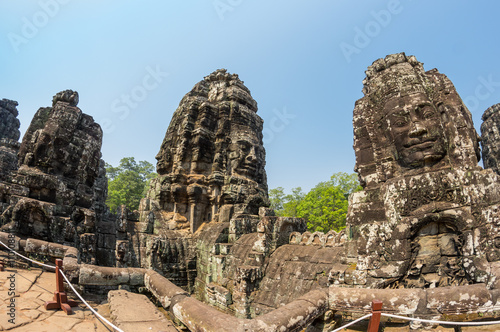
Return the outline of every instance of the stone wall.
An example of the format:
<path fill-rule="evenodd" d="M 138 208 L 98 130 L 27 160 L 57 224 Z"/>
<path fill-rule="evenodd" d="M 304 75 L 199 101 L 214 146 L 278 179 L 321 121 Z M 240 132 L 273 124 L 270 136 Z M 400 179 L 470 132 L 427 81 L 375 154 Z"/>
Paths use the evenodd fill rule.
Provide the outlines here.
<path fill-rule="evenodd" d="M 311 234 L 304 219 L 278 217 L 269 209 L 261 119 L 257 114 L 257 104 L 237 75 L 218 70 L 206 77 L 184 96 L 174 114 L 157 157 L 158 178 L 153 180 L 137 211 L 130 211 L 123 205 L 115 216 L 106 209 L 107 182 L 100 152 L 102 132 L 98 124 L 78 108 L 78 94 L 70 89 L 56 94 L 51 107 L 39 108 L 20 146 L 16 102 L 0 100 L 0 201 L 2 230 L 12 231 L 23 237 L 35 237 L 23 244 L 32 252 L 41 246 L 55 256 L 63 253 L 73 279 L 77 278 L 90 291 L 105 291 L 126 285 L 136 287 L 145 286 L 178 319 L 194 330 L 209 326 L 213 329 L 233 328 L 219 323 L 231 321 L 241 329 L 271 329 L 279 324 L 284 331 L 301 329 L 323 314 L 326 321 L 333 319 L 327 310 L 364 310 L 375 294 L 407 314 L 434 315 L 497 309 L 500 268 L 500 179 L 496 165 L 498 134 L 497 105 L 487 110 L 483 118 L 483 153 L 486 170 L 479 168 L 479 138 L 474 129 L 471 116 L 449 79 L 435 69 L 426 72 L 416 58 L 400 53 L 377 60 L 366 71 L 362 98 L 356 102 L 353 114 L 355 165 L 363 190 L 350 196 L 346 231 Z M 462 295 L 479 300 L 447 303 L 448 298 L 454 301 Z M 392 288 L 394 292 L 377 292 L 374 288 Z M 117 268 L 91 266 L 80 262 L 113 266 Z M 218 311 L 190 297 L 189 292 Z M 41 240 L 64 245 L 47 244 Z"/>
<path fill-rule="evenodd" d="M 195 246 L 191 235 L 179 230 L 163 230 L 158 233 L 158 228 L 154 229 L 154 224 L 149 222 L 154 219 L 146 216 L 142 222 L 140 216 L 147 208 L 147 214 L 153 214 L 149 199 L 141 200 L 139 211 L 129 211 L 124 205 L 119 209 L 116 224 L 116 265 L 119 267 L 139 267 L 151 269 L 157 271 L 179 286 L 183 287 L 192 293 L 196 275 L 196 257 Z"/>
<path fill-rule="evenodd" d="M 313 245 L 295 245 L 290 244 L 279 247 L 271 256 L 268 264 L 263 274 L 264 275 L 256 292 L 254 301 L 252 304 L 252 317 L 264 314 L 288 303 L 312 290 L 329 287 L 328 279 L 329 273 L 333 266 L 338 265 L 338 257 L 343 254 L 343 248 L 339 247 L 322 246 L 321 244 Z M 342 266 L 346 269 L 350 266 Z"/>
<path fill-rule="evenodd" d="M 273 259 L 277 253 L 277 249 L 289 243 L 290 234 L 305 232 L 306 224 L 304 219 L 271 216 L 272 211 L 261 207 L 258 223 L 254 225 L 252 218 L 233 218 L 230 223 L 215 223 L 206 225 L 196 240 L 197 246 L 197 274 L 195 291 L 198 298 L 217 307 L 221 310 L 243 318 L 253 317 L 263 312 L 255 309 L 254 302 L 261 287 L 261 282 L 268 272 L 269 264 L 286 264 L 285 260 Z M 294 299 L 312 289 L 312 284 L 304 283 L 302 288 L 298 286 L 288 290 L 288 299 Z M 281 302 L 269 304 L 268 308 L 277 308 Z M 311 266 L 321 267 L 314 261 Z M 323 286 L 327 286 L 326 278 Z"/>

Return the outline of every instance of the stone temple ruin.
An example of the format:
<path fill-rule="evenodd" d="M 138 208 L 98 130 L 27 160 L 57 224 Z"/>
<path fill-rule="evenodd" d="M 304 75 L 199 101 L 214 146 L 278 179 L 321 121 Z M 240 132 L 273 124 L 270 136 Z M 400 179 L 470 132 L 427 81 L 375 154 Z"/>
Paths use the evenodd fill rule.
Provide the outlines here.
<path fill-rule="evenodd" d="M 353 115 L 355 166 L 363 190 L 350 196 L 346 230 L 341 232 L 309 233 L 304 219 L 277 217 L 268 206 L 265 152 L 262 140 L 263 121 L 257 114 L 257 104 L 238 76 L 219 69 L 202 80 L 179 102 L 157 157 L 157 175 L 136 212 L 122 206 L 116 216 L 105 207 L 107 184 L 100 152 L 102 132 L 98 124 L 78 108 L 78 93 L 68 90 L 56 94 L 51 107 L 39 108 L 20 145 L 16 101 L 0 100 L 0 207 L 2 231 L 17 234 L 17 249 L 63 258 L 67 273 L 86 292 L 140 291 L 146 289 L 177 321 L 191 330 L 222 331 L 330 331 L 345 315 L 367 311 L 373 298 L 384 300 L 384 311 L 426 318 L 454 317 L 462 320 L 465 314 L 495 317 L 500 306 L 500 179 L 498 174 L 500 114 L 497 104 L 483 114 L 482 139 L 476 134 L 470 114 L 450 80 L 435 69 L 426 72 L 415 57 L 399 53 L 376 61 L 367 69 L 363 89 L 364 97 L 356 102 Z M 481 140 L 485 169 L 478 166 Z"/>

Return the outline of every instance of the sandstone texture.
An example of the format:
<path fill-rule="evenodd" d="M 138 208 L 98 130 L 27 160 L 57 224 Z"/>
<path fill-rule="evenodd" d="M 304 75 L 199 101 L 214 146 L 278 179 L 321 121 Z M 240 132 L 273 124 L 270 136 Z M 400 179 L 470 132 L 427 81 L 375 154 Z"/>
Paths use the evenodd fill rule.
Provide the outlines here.
<path fill-rule="evenodd" d="M 85 262 L 96 263 L 96 254 L 99 247 L 106 247 L 101 240 L 105 232 L 98 232 L 97 228 L 106 221 L 106 211 L 105 201 L 107 193 L 107 182 L 105 177 L 104 164 L 101 160 L 102 129 L 92 118 L 77 107 L 79 93 L 69 90 L 56 94 L 53 99 L 52 107 L 45 107 L 38 110 L 22 140 L 17 157 L 18 169 L 0 187 L 2 194 L 2 202 L 1 219 L 3 224 L 2 229 L 9 230 L 21 235 L 74 246 L 80 249 L 80 259 Z M 15 102 L 3 102 L 13 116 L 15 113 Z M 100 263 L 114 263 L 114 260 L 103 257 Z M 15 139 L 16 135 L 12 131 L 3 131 Z M 113 250 L 115 246 L 114 241 L 107 241 L 112 242 L 108 247 Z M 19 127 L 19 122 L 11 121 Z"/>
<path fill-rule="evenodd" d="M 11 176 L 11 172 L 17 170 L 17 155 L 20 145 L 18 141 L 20 134 L 19 130 L 20 124 L 19 120 L 17 119 L 18 113 L 16 106 L 19 104 L 13 100 L 2 99 L 0 102 L 0 181 L 9 181 Z"/>
<path fill-rule="evenodd" d="M 215 236 L 219 242 L 228 243 L 247 233 L 256 232 L 259 221 L 259 208 L 268 206 L 267 181 L 265 170 L 265 152 L 262 140 L 263 121 L 257 114 L 257 104 L 238 76 L 223 69 L 214 72 L 195 85 L 191 91 L 185 95 L 174 113 L 159 152 L 156 157 L 158 177 L 152 181 L 147 196 L 140 202 L 139 212 L 121 211 L 119 217 L 117 239 L 117 261 L 120 266 L 140 266 L 158 270 L 177 284 L 193 291 L 197 273 L 208 258 L 198 250 L 206 241 L 213 243 L 204 236 L 210 234 L 212 228 L 216 227 Z M 225 224 L 224 235 L 219 236 L 219 228 Z"/>
<path fill-rule="evenodd" d="M 490 168 L 500 175 L 499 161 L 500 163 L 500 104 L 495 104 L 485 111 L 482 117 L 483 122 L 481 125 L 481 133 L 482 155 L 484 166 L 484 168 Z"/>
<path fill-rule="evenodd" d="M 470 114 L 449 79 L 435 69 L 426 72 L 416 58 L 400 53 L 376 61 L 367 69 L 363 92 L 365 96 L 356 102 L 353 119 L 356 166 L 364 190 L 353 194 L 350 198 L 346 232 L 349 237 L 343 262 L 355 267 L 346 271 L 331 271 L 331 282 L 357 287 L 386 288 L 427 288 L 485 283 L 490 287 L 496 287 L 496 274 L 499 257 L 496 241 L 499 229 L 500 180 L 495 172 L 479 168 L 479 138 L 474 129 Z"/>
<path fill-rule="evenodd" d="M 257 104 L 238 76 L 221 69 L 207 76 L 185 95 L 174 113 L 157 157 L 157 174 L 136 212 L 123 205 L 115 216 L 106 209 L 107 181 L 100 151 L 102 132 L 99 125 L 77 107 L 79 95 L 70 89 L 56 94 L 51 107 L 39 108 L 20 145 L 16 101 L 0 100 L 0 207 L 2 231 L 17 233 L 18 237 L 0 232 L 0 241 L 12 241 L 13 249 L 63 260 L 66 273 L 85 293 L 109 294 L 111 315 L 118 325 L 134 329 L 176 330 L 144 296 L 130 292 L 144 290 L 176 320 L 192 331 L 328 331 L 339 326 L 342 318 L 369 313 L 372 299 L 381 299 L 387 312 L 431 319 L 468 320 L 496 317 L 500 309 L 500 183 L 497 164 L 499 146 L 498 104 L 488 109 L 483 116 L 482 137 L 484 168 L 479 167 L 480 143 L 471 116 L 450 80 L 435 69 L 425 71 L 418 59 L 400 52 L 375 61 L 367 70 L 363 86 L 364 97 L 356 102 L 353 114 L 355 165 L 363 190 L 350 195 L 346 229 L 340 232 L 308 233 L 306 219 L 278 217 L 269 207 L 261 119 L 257 114 Z M 393 322 L 404 330 L 409 330 L 409 323 Z"/>
<path fill-rule="evenodd" d="M 116 290 L 108 292 L 108 299 L 110 310 L 110 314 L 114 324 L 124 331 L 129 331 L 146 332 L 150 331 L 161 332 L 175 332 L 179 331 L 174 326 L 153 304 L 146 296 L 129 292 L 125 290 Z"/>
<path fill-rule="evenodd" d="M 183 98 L 173 116 L 157 157 L 157 166 L 158 178 L 153 181 L 147 199 L 154 200 L 162 214 L 155 214 L 154 222 L 169 229 L 179 229 L 188 228 L 193 234 L 202 223 L 212 221 L 229 222 L 232 217 L 243 214 L 258 215 L 259 207 L 268 205 L 265 167 L 265 152 L 262 141 L 263 120 L 257 115 L 257 104 L 236 74 L 228 74 L 225 70 L 218 70 L 194 86 L 192 90 Z"/>
<path fill-rule="evenodd" d="M 6 99 L 2 99 L 0 102 L 0 139 L 4 139 L 18 141 L 20 134 L 19 127 L 21 122 L 17 119 L 18 113 L 16 106 L 19 104 L 15 101 Z"/>

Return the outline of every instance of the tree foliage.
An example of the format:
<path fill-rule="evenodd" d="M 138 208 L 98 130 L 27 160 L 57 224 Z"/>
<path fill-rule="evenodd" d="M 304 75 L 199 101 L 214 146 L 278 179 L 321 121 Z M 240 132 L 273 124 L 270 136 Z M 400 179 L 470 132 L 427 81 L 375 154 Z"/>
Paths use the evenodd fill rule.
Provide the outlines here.
<path fill-rule="evenodd" d="M 292 193 L 287 195 L 284 192 L 284 187 L 278 187 L 269 191 L 269 196 L 271 204 L 270 207 L 275 210 L 276 215 L 281 216 L 293 217 L 297 217 L 297 207 L 305 195 L 300 187 L 294 188 L 292 189 Z"/>
<path fill-rule="evenodd" d="M 294 188 L 291 194 L 286 195 L 282 186 L 269 191 L 271 206 L 275 211 L 278 216 L 297 217 L 308 219 L 308 229 L 311 231 L 321 231 L 326 232 L 333 229 L 337 231 L 345 228 L 348 203 L 348 197 L 351 193 L 361 190 L 356 174 L 349 174 L 344 172 L 340 172 L 332 175 L 329 181 L 321 182 L 311 189 L 307 194 L 303 193 L 300 187 Z"/>
<path fill-rule="evenodd" d="M 106 202 L 111 211 L 115 212 L 120 205 L 126 205 L 130 210 L 134 210 L 138 209 L 141 198 L 144 197 L 147 190 L 149 181 L 157 175 L 154 171 L 154 166 L 150 163 L 146 161 L 142 161 L 136 162 L 134 157 L 121 158 L 118 168 L 106 163 L 105 167 L 108 180 L 108 196 Z"/>
<path fill-rule="evenodd" d="M 282 187 L 276 187 L 278 188 L 270 189 L 269 192 L 270 208 L 274 210 L 276 214 L 280 215 L 280 212 L 284 211 L 283 210 L 283 206 L 285 197 L 284 188 Z"/>

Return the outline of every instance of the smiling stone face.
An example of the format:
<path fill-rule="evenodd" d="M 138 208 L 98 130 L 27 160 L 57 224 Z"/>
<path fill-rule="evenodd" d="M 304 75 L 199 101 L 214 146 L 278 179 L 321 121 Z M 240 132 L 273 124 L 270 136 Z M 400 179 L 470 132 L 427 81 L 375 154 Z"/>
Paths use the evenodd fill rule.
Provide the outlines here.
<path fill-rule="evenodd" d="M 351 257 L 360 275 L 368 275 L 366 283 L 371 288 L 427 288 L 462 285 L 487 281 L 489 262 L 499 261 L 500 253 L 494 241 L 497 227 L 499 197 L 496 185 L 499 181 L 492 172 L 483 171 L 477 166 L 479 158 L 478 139 L 470 113 L 450 80 L 436 69 L 425 71 L 422 64 L 413 57 L 400 52 L 375 61 L 368 67 L 363 84 L 364 97 L 357 101 L 353 113 L 354 148 L 356 155 L 356 170 L 364 190 L 352 194 L 346 224 L 348 237 L 346 252 L 358 252 Z"/>
<path fill-rule="evenodd" d="M 254 137 L 245 137 L 237 138 L 234 143 L 230 147 L 230 153 L 229 157 L 233 174 L 246 177 L 254 181 L 263 161 L 262 154 L 263 156 L 263 150 Z"/>
<path fill-rule="evenodd" d="M 396 150 L 396 159 L 401 166 L 409 168 L 415 168 L 427 166 L 432 166 L 444 158 L 446 154 L 446 147 L 444 143 L 443 130 L 441 125 L 438 111 L 434 105 L 424 93 L 417 93 L 403 97 L 391 99 L 384 105 L 384 111 L 387 115 L 388 128 Z"/>
<path fill-rule="evenodd" d="M 472 121 L 472 117 L 450 80 L 436 69 L 425 71 L 422 64 L 413 56 L 407 56 L 403 53 L 398 53 L 377 60 L 365 71 L 366 77 L 363 81 L 363 97 L 356 102 L 353 114 L 354 148 L 356 155 L 355 171 L 359 174 L 361 185 L 365 187 L 376 186 L 392 178 L 404 175 L 414 175 L 446 168 L 476 168 L 479 158 L 479 140 Z"/>
<path fill-rule="evenodd" d="M 265 169 L 265 150 L 263 144 L 263 121 L 257 114 L 257 104 L 246 87 L 236 74 L 230 74 L 223 69 L 214 72 L 195 85 L 191 91 L 185 95 L 174 114 L 157 157 L 158 162 L 157 166 L 158 178 L 153 181 L 148 198 L 157 200 L 164 215 L 158 217 L 157 225 L 169 225 L 169 229 L 184 229 L 183 222 L 178 222 L 174 228 L 172 218 L 165 216 L 173 214 L 189 223 L 191 232 L 195 232 L 202 223 L 213 221 L 227 222 L 235 215 L 258 215 L 260 206 L 267 206 L 267 181 Z"/>

